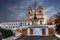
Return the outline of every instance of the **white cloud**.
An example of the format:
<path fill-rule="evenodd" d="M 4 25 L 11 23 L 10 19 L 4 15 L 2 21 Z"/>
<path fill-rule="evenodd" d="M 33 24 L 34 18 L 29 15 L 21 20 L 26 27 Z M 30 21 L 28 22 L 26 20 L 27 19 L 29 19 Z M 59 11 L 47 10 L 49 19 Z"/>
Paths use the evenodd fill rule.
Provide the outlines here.
<path fill-rule="evenodd" d="M 20 2 L 20 8 L 24 8 L 28 7 L 32 4 L 34 4 L 34 2 L 38 3 L 37 7 L 38 5 L 42 5 L 44 1 L 45 0 L 25 0 L 27 1 L 23 0 L 25 1 Z"/>
<path fill-rule="evenodd" d="M 26 0 L 25 2 L 25 0 L 20 3 L 20 8 L 25 8 L 29 6 L 35 2 L 37 0 Z"/>
<path fill-rule="evenodd" d="M 9 7 L 8 10 L 13 12 L 13 13 L 17 14 L 18 10 L 16 6 L 11 6 L 13 7 Z"/>
<path fill-rule="evenodd" d="M 38 0 L 38 5 L 36 6 L 38 6 L 43 4 L 45 0 Z"/>
<path fill-rule="evenodd" d="M 16 17 L 18 17 L 20 13 L 17 7 L 18 6 L 11 6 L 13 7 L 8 7 L 8 10 L 13 13 L 10 13 L 10 16 L 18 18 Z"/>
<path fill-rule="evenodd" d="M 46 13 L 53 10 L 54 8 L 55 7 L 51 6 L 46 8 L 42 11 L 45 13 Z"/>
<path fill-rule="evenodd" d="M 53 16 L 53 15 L 57 13 L 57 12 L 54 7 L 55 6 L 51 6 L 49 7 L 48 7 L 43 10 L 44 14 L 46 17 L 46 19 L 48 19 Z"/>
<path fill-rule="evenodd" d="M 17 16 L 22 17 L 24 16 L 24 13 L 22 12 Z"/>
<path fill-rule="evenodd" d="M 17 19 L 19 20 L 25 17 L 25 13 L 23 12 L 22 12 L 19 14 L 18 15 Z"/>
<path fill-rule="evenodd" d="M 24 16 L 24 13 L 26 12 L 22 12 L 20 11 L 21 9 L 19 11 L 17 5 L 14 6 L 13 4 L 13 6 L 8 8 L 9 11 L 13 12 L 14 15 L 10 14 L 13 16 L 17 16 L 15 17 L 18 18 Z M 55 6 L 50 6 L 46 8 L 44 8 L 43 12 L 46 17 L 46 19 L 47 19 L 57 12 L 54 7 Z M 26 7 L 29 8 L 27 7 L 32 4 L 37 0 L 25 0 L 27 1 L 23 0 L 25 1 L 21 2 L 19 7 L 23 9 Z M 37 6 L 44 3 L 44 0 L 38 0 L 38 5 Z M 34 13 L 34 9 L 32 9 L 33 11 Z"/>

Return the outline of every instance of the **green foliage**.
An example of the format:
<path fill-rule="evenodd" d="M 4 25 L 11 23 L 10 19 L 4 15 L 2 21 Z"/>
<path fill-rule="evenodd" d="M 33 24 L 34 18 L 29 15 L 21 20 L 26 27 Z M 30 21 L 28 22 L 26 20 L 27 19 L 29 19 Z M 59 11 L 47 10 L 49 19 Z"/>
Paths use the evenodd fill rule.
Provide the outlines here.
<path fill-rule="evenodd" d="M 55 24 L 60 23 L 60 16 L 56 16 L 55 23 Z"/>
<path fill-rule="evenodd" d="M 56 27 L 55 31 L 59 31 L 57 30 L 60 28 Z"/>
<path fill-rule="evenodd" d="M 2 38 L 6 38 L 13 35 L 13 32 L 10 30 L 5 30 L 5 33 L 4 31 L 2 36 L 4 37 Z"/>
<path fill-rule="evenodd" d="M 9 37 L 13 35 L 13 32 L 10 30 L 8 30 L 0 28 L 0 32 L 2 32 L 2 37 L 5 38 Z"/>
<path fill-rule="evenodd" d="M 60 16 L 57 15 L 55 21 L 56 27 L 56 31 L 59 32 L 60 30 Z"/>
<path fill-rule="evenodd" d="M 3 30 L 4 29 L 0 28 L 0 32 L 3 32 Z"/>

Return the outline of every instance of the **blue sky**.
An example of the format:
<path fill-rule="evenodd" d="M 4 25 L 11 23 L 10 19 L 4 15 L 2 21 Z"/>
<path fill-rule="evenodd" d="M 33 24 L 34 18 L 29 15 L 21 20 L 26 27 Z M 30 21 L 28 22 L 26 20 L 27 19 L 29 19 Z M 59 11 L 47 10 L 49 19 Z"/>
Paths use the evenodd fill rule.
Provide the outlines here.
<path fill-rule="evenodd" d="M 60 0 L 0 0 L 0 20 L 22 20 L 26 18 L 27 13 L 27 9 L 28 7 L 32 7 L 32 11 L 34 7 L 34 2 L 38 3 L 37 4 L 36 6 L 37 8 L 40 4 L 43 8 L 43 12 L 46 17 L 46 19 L 50 18 L 52 15 L 58 13 L 56 12 L 60 12 Z"/>

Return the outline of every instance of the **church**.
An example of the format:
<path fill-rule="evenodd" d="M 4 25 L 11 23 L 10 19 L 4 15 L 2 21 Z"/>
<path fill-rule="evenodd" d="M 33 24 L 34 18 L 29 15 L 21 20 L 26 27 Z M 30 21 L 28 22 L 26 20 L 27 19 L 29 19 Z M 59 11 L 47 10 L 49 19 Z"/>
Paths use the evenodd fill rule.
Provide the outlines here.
<path fill-rule="evenodd" d="M 34 7 L 34 13 L 31 7 L 28 8 L 27 11 L 26 24 L 27 25 L 40 25 L 44 24 L 44 17 L 43 10 L 42 6 L 38 6 L 37 10 L 35 4 Z"/>
<path fill-rule="evenodd" d="M 30 25 L 30 27 L 24 27 L 22 29 L 22 33 L 23 35 L 34 36 L 49 36 L 54 35 L 55 31 L 55 25 L 44 25 L 44 19 L 43 8 L 40 4 L 40 7 L 39 5 L 37 9 L 35 4 L 34 7 L 34 13 L 31 7 L 28 8 L 27 11 L 26 24 L 27 25 L 25 26 Z"/>
<path fill-rule="evenodd" d="M 40 4 L 36 9 L 36 5 L 34 3 L 34 9 L 33 11 L 31 7 L 30 6 L 27 10 L 27 15 L 26 20 L 5 20 L 0 22 L 0 26 L 3 28 L 8 29 L 12 29 L 16 28 L 20 30 L 22 31 L 20 32 L 24 35 L 29 36 L 49 36 L 54 35 L 55 31 L 55 25 L 48 25 L 44 24 L 44 17 L 43 8 Z"/>

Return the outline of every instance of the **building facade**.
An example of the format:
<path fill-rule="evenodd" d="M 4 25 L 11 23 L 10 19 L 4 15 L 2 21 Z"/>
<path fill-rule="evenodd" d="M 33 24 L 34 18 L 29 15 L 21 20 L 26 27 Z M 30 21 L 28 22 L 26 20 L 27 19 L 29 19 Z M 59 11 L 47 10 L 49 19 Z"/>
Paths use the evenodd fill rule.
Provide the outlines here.
<path fill-rule="evenodd" d="M 53 25 L 57 25 L 55 23 L 55 21 L 57 18 L 57 16 L 60 16 L 60 15 L 59 11 L 57 14 L 55 14 L 50 18 L 49 19 L 47 22 L 47 24 Z M 58 21 L 59 21 L 59 20 L 58 19 Z"/>
<path fill-rule="evenodd" d="M 38 6 L 38 7 L 37 9 L 35 5 L 34 7 L 34 12 L 33 12 L 31 7 L 30 6 L 27 10 L 27 15 L 26 20 L 8 20 L 0 21 L 0 26 L 3 27 L 3 25 L 6 29 L 7 27 L 5 26 L 9 26 L 9 29 L 11 26 L 11 28 L 19 26 L 26 26 L 31 25 L 29 26 L 36 25 L 43 25 L 44 23 L 44 17 L 43 10 L 42 6 Z"/>
<path fill-rule="evenodd" d="M 38 6 L 37 10 L 35 6 L 34 7 L 34 12 L 33 12 L 31 7 L 28 8 L 27 12 L 26 25 L 32 25 L 36 23 L 36 25 L 40 25 L 44 24 L 44 17 L 43 10 L 42 6 Z"/>
<path fill-rule="evenodd" d="M 53 25 L 44 25 L 44 17 L 43 10 L 42 6 L 38 6 L 38 7 L 37 9 L 35 4 L 34 7 L 34 13 L 31 7 L 30 6 L 27 10 L 27 15 L 26 20 L 12 20 L 8 21 L 10 20 L 5 21 L 1 21 L 0 23 L 0 27 L 7 29 L 17 28 L 21 30 L 21 32 L 23 35 L 34 36 L 46 36 L 53 35 L 55 32 L 55 26 Z"/>

